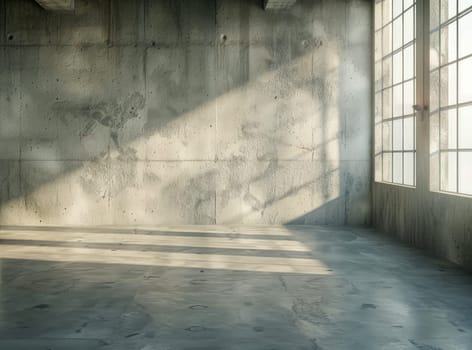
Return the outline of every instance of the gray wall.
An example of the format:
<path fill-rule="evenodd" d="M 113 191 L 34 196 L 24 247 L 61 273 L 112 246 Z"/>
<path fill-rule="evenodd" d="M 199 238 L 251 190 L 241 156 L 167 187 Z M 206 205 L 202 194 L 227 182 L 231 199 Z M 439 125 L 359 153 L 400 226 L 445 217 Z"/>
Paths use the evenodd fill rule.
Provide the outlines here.
<path fill-rule="evenodd" d="M 392 185 L 378 183 L 374 184 L 373 219 L 375 227 L 394 236 L 411 245 L 425 249 L 432 254 L 442 257 L 463 266 L 472 271 L 472 199 L 453 195 L 433 192 L 419 188 L 415 189 Z"/>
<path fill-rule="evenodd" d="M 371 66 L 370 53 L 371 1 L 300 0 L 288 13 L 263 12 L 260 1 L 213 0 L 181 1 L 76 0 L 76 15 L 55 14 L 44 11 L 32 0 L 0 0 L 0 154 L 0 224 L 52 225 L 140 224 L 277 223 L 364 224 L 370 221 Z"/>

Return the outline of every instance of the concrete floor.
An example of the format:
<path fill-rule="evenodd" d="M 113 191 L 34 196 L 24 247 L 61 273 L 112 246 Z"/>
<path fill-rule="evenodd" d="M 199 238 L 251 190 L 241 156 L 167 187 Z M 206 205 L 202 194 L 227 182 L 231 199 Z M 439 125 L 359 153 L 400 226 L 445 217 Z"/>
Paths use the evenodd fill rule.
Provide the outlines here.
<path fill-rule="evenodd" d="M 368 349 L 455 350 L 472 348 L 472 277 L 444 262 L 425 257 L 419 252 L 391 241 L 369 229 L 316 227 L 188 227 L 132 228 L 35 228 L 3 227 L 0 231 L 0 349 L 16 350 L 21 349 L 139 349 L 144 350 L 163 349 Z"/>

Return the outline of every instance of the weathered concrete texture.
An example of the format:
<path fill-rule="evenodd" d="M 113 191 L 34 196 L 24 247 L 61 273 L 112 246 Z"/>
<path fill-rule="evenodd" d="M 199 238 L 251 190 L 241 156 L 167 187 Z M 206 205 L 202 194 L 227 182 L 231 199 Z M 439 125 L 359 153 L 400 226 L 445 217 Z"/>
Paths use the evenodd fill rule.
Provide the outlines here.
<path fill-rule="evenodd" d="M 78 349 L 97 350 L 220 349 L 243 350 L 278 349 L 314 350 L 318 349 L 361 350 L 432 350 L 469 349 L 472 342 L 472 278 L 448 263 L 428 258 L 411 248 L 399 245 L 372 230 L 305 226 L 272 227 L 198 226 L 172 227 L 0 227 L 0 274 L 2 287 L 0 291 L 0 348 L 11 350 Z"/>
<path fill-rule="evenodd" d="M 393 235 L 408 243 L 418 247 L 424 248 L 433 254 L 450 260 L 472 271 L 472 202 L 469 198 L 441 193 L 420 191 L 415 189 L 376 183 L 374 189 L 374 225 L 383 231 Z"/>
<path fill-rule="evenodd" d="M 0 83 L 0 224 L 138 224 L 283 223 L 364 224 L 370 221 L 370 21 L 371 7 L 369 1 L 299 1 L 290 11 L 267 13 L 257 0 L 185 1 L 76 1 L 75 15 L 45 12 L 32 0 L 1 0 L 6 16 L 1 16 Z"/>

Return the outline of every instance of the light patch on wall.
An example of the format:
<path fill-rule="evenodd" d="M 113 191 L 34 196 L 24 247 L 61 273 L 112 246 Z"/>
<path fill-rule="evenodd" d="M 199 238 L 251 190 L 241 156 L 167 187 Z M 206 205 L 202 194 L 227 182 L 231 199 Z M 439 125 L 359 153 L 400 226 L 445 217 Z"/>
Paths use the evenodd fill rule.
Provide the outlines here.
<path fill-rule="evenodd" d="M 296 2 L 296 0 L 264 0 L 264 9 L 269 10 L 286 10 L 293 6 Z"/>
<path fill-rule="evenodd" d="M 215 223 L 275 223 L 288 222 L 319 208 L 340 196 L 341 190 L 340 148 L 339 75 L 339 53 L 337 47 L 332 44 L 326 46 L 321 54 L 316 48 L 278 67 L 267 66 L 264 73 L 255 76 L 245 83 L 178 115 L 157 131 L 144 130 L 150 134 L 136 134 L 120 146 L 124 149 L 112 149 L 91 161 L 80 161 L 67 165 L 49 154 L 43 155 L 49 161 L 42 163 L 24 163 L 34 168 L 21 170 L 26 175 L 42 171 L 41 166 L 60 166 L 61 171 L 49 174 L 47 181 L 27 189 L 27 196 L 13 199 L 3 205 L 0 218 L 8 223 L 70 224 L 97 223 L 126 224 Z M 89 80 L 76 80 L 78 85 L 65 92 L 66 96 L 75 96 L 82 101 L 99 88 Z M 205 138 L 194 134 L 193 125 L 203 125 L 208 130 Z M 63 57 L 70 65 L 77 60 L 83 65 L 84 55 Z M 266 56 L 265 48 L 256 48 L 252 54 Z M 216 116 L 216 123 L 208 125 L 208 115 Z M 137 152 L 125 158 L 125 147 Z M 90 83 L 92 90 L 84 88 Z M 86 136 L 81 143 L 87 144 Z"/>
<path fill-rule="evenodd" d="M 75 6 L 75 0 L 36 0 L 37 3 L 46 10 L 64 12 L 70 12 L 74 10 Z"/>

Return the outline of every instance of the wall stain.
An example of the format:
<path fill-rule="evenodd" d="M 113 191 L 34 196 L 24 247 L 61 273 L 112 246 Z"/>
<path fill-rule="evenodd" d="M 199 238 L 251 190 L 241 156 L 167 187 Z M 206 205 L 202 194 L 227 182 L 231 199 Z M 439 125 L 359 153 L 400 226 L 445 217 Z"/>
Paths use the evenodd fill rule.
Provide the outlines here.
<path fill-rule="evenodd" d="M 52 109 L 58 114 L 65 125 L 69 124 L 69 118 L 84 120 L 85 124 L 79 131 L 78 134 L 81 139 L 92 135 L 96 127 L 100 125 L 109 129 L 111 139 L 118 150 L 122 150 L 120 139 L 120 133 L 128 121 L 139 117 L 139 113 L 145 106 L 145 98 L 140 92 L 134 92 L 121 102 L 113 101 L 99 103 L 91 105 L 79 105 L 73 102 L 65 101 L 55 102 Z"/>

